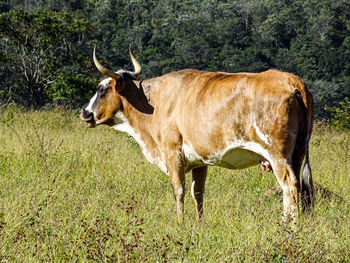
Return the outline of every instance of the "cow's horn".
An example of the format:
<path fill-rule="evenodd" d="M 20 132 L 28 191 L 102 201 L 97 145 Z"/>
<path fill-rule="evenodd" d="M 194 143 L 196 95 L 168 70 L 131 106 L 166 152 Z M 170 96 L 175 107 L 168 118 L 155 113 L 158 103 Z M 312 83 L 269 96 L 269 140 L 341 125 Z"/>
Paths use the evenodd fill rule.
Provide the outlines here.
<path fill-rule="evenodd" d="M 93 58 L 95 65 L 100 72 L 105 75 L 117 80 L 117 79 L 121 78 L 119 77 L 121 76 L 112 71 L 108 69 L 101 65 L 96 56 L 95 51 L 96 47 L 94 47 L 93 56 Z"/>
<path fill-rule="evenodd" d="M 141 71 L 142 71 L 140 63 L 137 61 L 134 55 L 130 44 L 129 48 L 129 52 L 134 68 L 135 71 L 133 72 L 135 77 L 138 77 L 136 76 L 140 75 Z"/>

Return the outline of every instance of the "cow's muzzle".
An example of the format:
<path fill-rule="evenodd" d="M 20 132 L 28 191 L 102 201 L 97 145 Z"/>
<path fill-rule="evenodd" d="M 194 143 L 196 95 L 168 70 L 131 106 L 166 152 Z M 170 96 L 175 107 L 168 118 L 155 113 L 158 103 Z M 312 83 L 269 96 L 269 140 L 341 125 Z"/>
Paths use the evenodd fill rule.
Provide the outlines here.
<path fill-rule="evenodd" d="M 85 110 L 83 107 L 82 110 L 80 112 L 79 116 L 81 120 L 85 121 L 88 127 L 91 128 L 95 127 L 96 125 L 96 124 L 93 113 Z"/>

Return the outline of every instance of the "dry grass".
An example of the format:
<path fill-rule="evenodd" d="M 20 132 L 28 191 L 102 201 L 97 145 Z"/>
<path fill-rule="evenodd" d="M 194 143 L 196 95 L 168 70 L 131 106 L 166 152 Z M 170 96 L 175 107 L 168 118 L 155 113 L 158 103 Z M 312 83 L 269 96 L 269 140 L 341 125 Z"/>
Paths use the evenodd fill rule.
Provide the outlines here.
<path fill-rule="evenodd" d="M 133 140 L 126 135 L 104 127 L 88 130 L 77 118 L 77 114 L 57 110 L 52 112 L 23 112 L 15 107 L 0 112 L 0 186 L 0 261 L 9 262 L 95 262 L 302 262 L 350 262 L 350 215 L 349 132 L 334 132 L 327 126 L 316 127 L 311 144 L 311 163 L 315 180 L 343 197 L 345 202 L 340 203 L 318 199 L 313 217 L 301 216 L 297 230 L 293 232 L 279 225 L 282 212 L 281 196 L 265 197 L 264 192 L 278 184 L 272 174 L 263 172 L 257 167 L 245 170 L 233 171 L 211 167 L 207 181 L 204 220 L 199 226 L 195 221 L 195 209 L 189 193 L 185 201 L 185 225 L 177 225 L 175 218 L 175 207 L 169 178 L 147 162 Z"/>

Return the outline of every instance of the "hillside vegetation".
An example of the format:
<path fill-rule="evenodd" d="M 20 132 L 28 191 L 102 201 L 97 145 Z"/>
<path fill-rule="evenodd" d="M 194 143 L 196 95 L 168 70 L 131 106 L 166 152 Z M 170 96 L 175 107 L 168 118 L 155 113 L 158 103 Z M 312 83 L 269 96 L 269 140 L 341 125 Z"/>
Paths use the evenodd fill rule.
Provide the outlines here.
<path fill-rule="evenodd" d="M 180 226 L 175 219 L 175 207 L 169 178 L 147 162 L 136 144 L 130 137 L 106 127 L 87 129 L 77 117 L 77 112 L 55 111 L 26 111 L 10 106 L 6 111 L 1 111 L 0 132 L 0 261 L 9 262 L 209 262 L 298 262 L 350 262 L 350 178 L 349 174 L 350 164 L 349 131 L 336 131 L 324 124 L 316 125 L 311 142 L 311 163 L 315 181 L 342 196 L 345 201 L 337 202 L 317 197 L 314 216 L 300 216 L 296 232 L 279 225 L 282 212 L 282 198 L 278 196 L 265 196 L 266 190 L 278 184 L 272 173 L 262 172 L 258 166 L 248 169 L 235 171 L 210 167 L 207 182 L 204 217 L 202 224 L 195 223 L 195 207 L 189 192 L 190 175 L 187 180 L 185 207 L 185 224 Z"/>
<path fill-rule="evenodd" d="M 315 97 L 317 117 L 330 117 L 324 110 L 324 106 L 337 107 L 350 93 L 350 6 L 347 0 L 256 0 L 252 1 L 230 0 L 188 0 L 184 1 L 162 0 L 75 0 L 71 1 L 41 0 L 22 1 L 18 0 L 2 0 L 0 6 L 0 104 L 7 104 L 10 100 L 27 107 L 39 108 L 60 104 L 64 104 L 74 108 L 82 106 L 96 89 L 100 75 L 93 65 L 91 56 L 94 45 L 97 45 L 97 53 L 102 62 L 110 68 L 117 70 L 121 68 L 131 69 L 128 46 L 133 45 L 136 57 L 140 60 L 143 68 L 142 78 L 154 77 L 173 71 L 185 68 L 213 71 L 242 72 L 260 72 L 271 68 L 275 68 L 293 73 L 303 78 Z"/>

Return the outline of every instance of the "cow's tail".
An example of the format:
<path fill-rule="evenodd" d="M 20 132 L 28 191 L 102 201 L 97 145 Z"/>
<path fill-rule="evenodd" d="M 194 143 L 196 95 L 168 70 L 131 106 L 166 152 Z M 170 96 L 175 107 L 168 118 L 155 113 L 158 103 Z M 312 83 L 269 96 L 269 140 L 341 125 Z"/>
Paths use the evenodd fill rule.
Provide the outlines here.
<path fill-rule="evenodd" d="M 306 118 L 303 126 L 306 133 L 305 140 L 304 139 L 305 158 L 304 165 L 302 171 L 301 196 L 301 200 L 303 212 L 312 212 L 313 210 L 315 198 L 315 192 L 312 178 L 312 174 L 309 157 L 309 143 L 313 127 L 313 98 L 310 92 L 305 87 L 304 91 L 302 95 L 304 104 L 306 108 Z"/>
<path fill-rule="evenodd" d="M 310 164 L 309 159 L 309 140 L 307 139 L 305 143 L 306 143 L 305 148 L 305 160 L 302 172 L 301 196 L 301 200 L 303 211 L 304 212 L 312 212 L 314 204 L 315 197 L 314 188 L 312 177 L 312 173 Z"/>

